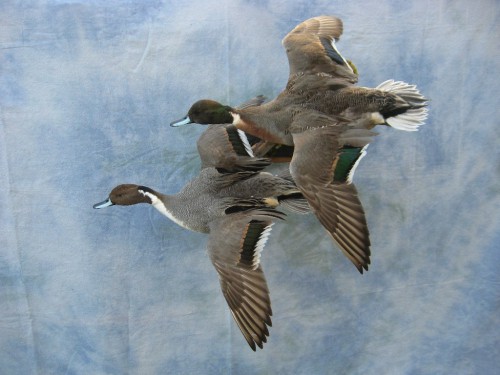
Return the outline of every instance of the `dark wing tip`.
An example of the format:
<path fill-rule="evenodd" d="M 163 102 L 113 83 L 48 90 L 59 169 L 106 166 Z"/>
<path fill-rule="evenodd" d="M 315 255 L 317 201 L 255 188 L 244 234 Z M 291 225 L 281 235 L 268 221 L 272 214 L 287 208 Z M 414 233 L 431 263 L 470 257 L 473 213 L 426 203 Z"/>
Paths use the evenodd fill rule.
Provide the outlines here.
<path fill-rule="evenodd" d="M 355 265 L 361 275 L 362 273 L 363 275 L 364 271 L 369 271 L 369 264 L 371 263 L 369 258 L 368 258 L 366 263 L 364 264 Z"/>

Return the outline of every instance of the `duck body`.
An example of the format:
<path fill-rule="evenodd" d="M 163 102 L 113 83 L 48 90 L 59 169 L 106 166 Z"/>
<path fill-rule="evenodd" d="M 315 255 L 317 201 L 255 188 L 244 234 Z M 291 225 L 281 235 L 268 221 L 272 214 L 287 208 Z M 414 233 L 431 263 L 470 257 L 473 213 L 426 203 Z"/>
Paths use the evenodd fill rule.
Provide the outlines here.
<path fill-rule="evenodd" d="M 184 228 L 201 233 L 210 233 L 210 222 L 220 219 L 235 212 L 240 212 L 253 208 L 277 208 L 280 199 L 286 199 L 287 195 L 300 194 L 299 190 L 294 186 L 293 182 L 266 172 L 258 172 L 249 177 L 242 175 L 239 180 L 235 180 L 234 176 L 223 176 L 214 168 L 208 168 L 201 171 L 199 175 L 186 184 L 180 192 L 172 195 L 161 193 L 149 187 L 132 184 L 122 184 L 113 189 L 108 200 L 94 206 L 101 209 L 100 205 L 132 205 L 142 203 L 149 203 L 162 214 Z"/>
<path fill-rule="evenodd" d="M 172 195 L 162 194 L 149 189 L 161 202 L 152 202 L 153 206 L 161 213 L 168 217 L 181 226 L 193 231 L 204 233 L 210 233 L 210 222 L 222 218 L 233 212 L 237 212 L 254 207 L 266 207 L 275 208 L 279 205 L 279 201 L 295 197 L 300 193 L 294 183 L 286 179 L 264 172 L 253 172 L 247 173 L 243 172 L 227 175 L 222 175 L 214 168 L 205 168 L 200 171 L 199 175 L 186 184 L 179 193 Z"/>
<path fill-rule="evenodd" d="M 243 132 L 238 131 L 233 125 L 216 125 L 208 127 L 197 142 L 201 163 L 201 169 L 198 175 L 190 181 L 176 194 L 164 194 L 146 186 L 131 184 L 123 184 L 114 188 L 107 199 L 93 206 L 97 209 L 118 205 L 128 206 L 143 203 L 150 204 L 165 216 L 186 229 L 208 234 L 208 251 L 209 257 L 218 274 L 221 289 L 234 319 L 250 347 L 255 351 L 257 346 L 262 348 L 269 335 L 268 327 L 272 325 L 271 319 L 272 313 L 269 291 L 260 262 L 260 255 L 265 245 L 275 221 L 284 219 L 285 215 L 276 209 L 279 205 L 295 212 L 309 212 L 309 206 L 292 179 L 287 176 L 275 176 L 261 170 L 269 164 L 269 160 L 254 157 Z"/>
<path fill-rule="evenodd" d="M 327 83 L 329 79 L 318 74 L 316 80 L 311 80 L 311 75 L 305 76 L 301 75 L 292 79 L 285 91 L 272 101 L 263 105 L 242 110 L 232 110 L 233 124 L 245 132 L 267 141 L 291 146 L 294 145 L 293 134 L 308 130 L 312 128 L 328 126 L 333 127 L 341 127 L 340 131 L 354 128 L 365 129 L 371 129 L 377 125 L 388 125 L 393 117 L 396 118 L 409 110 L 421 110 L 425 104 L 423 97 L 411 102 L 392 92 L 355 86 L 351 84 L 332 88 Z M 331 123 L 326 125 L 324 121 L 303 121 L 304 116 L 331 116 Z M 417 130 L 419 117 L 413 124 L 408 124 L 410 128 L 402 130 Z M 325 85 L 321 86 L 317 80 L 325 80 Z M 401 82 L 387 81 L 397 85 Z M 426 116 L 423 112 L 420 117 Z"/>
<path fill-rule="evenodd" d="M 221 192 L 214 194 L 217 190 L 216 186 L 220 181 L 206 180 L 218 171 L 210 170 L 202 171 L 201 176 L 192 180 L 177 194 L 167 195 L 145 186 L 130 184 L 122 184 L 112 190 L 108 199 L 93 206 L 98 209 L 114 205 L 132 205 L 140 203 L 147 203 L 152 205 L 161 213 L 179 225 L 187 229 L 208 234 L 208 252 L 210 259 L 218 274 L 221 288 L 233 316 L 248 344 L 255 351 L 257 346 L 262 348 L 269 335 L 268 327 L 272 325 L 272 311 L 268 286 L 260 262 L 260 256 L 275 221 L 285 217 L 282 213 L 274 209 L 277 204 L 277 200 L 261 199 L 247 196 L 243 198 L 226 196 Z M 209 181 L 208 186 L 199 185 Z"/>

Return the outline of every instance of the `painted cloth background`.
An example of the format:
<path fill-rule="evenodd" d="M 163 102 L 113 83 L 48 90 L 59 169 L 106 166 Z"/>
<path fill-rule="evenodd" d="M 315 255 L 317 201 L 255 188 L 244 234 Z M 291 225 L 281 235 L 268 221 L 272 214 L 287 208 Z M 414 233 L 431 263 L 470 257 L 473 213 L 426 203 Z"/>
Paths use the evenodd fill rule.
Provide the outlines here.
<path fill-rule="evenodd" d="M 500 4 L 495 1 L 272 1 L 119 1 L 6 1 L 0 2 L 0 361 L 1 374 L 444 374 L 494 374 L 500 365 L 500 279 L 498 275 L 500 237 L 499 76 Z M 383 127 L 358 168 L 354 179 L 366 212 L 372 239 L 372 267 L 362 276 L 338 250 L 313 216 L 290 215 L 287 222 L 276 224 L 262 257 L 273 304 L 273 325 L 265 348 L 252 353 L 231 317 L 205 249 L 206 236 L 180 228 L 147 205 L 92 210 L 118 183 L 139 183 L 167 193 L 176 192 L 200 170 L 195 141 L 203 129 L 200 125 L 174 129 L 167 124 L 185 115 L 192 101 L 209 97 L 234 106 L 261 93 L 271 99 L 283 89 L 288 75 L 287 58 L 280 41 L 296 24 L 321 13 L 336 15 L 344 20 L 344 34 L 337 45 L 342 54 L 358 66 L 361 86 L 374 87 L 388 78 L 414 83 L 431 100 L 429 120 L 416 134 Z"/>

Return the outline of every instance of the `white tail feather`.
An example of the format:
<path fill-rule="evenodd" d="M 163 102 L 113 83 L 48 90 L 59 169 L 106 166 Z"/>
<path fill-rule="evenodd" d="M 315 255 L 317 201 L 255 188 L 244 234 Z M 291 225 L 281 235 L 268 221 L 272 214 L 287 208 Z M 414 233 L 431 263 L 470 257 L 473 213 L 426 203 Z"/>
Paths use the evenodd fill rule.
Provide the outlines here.
<path fill-rule="evenodd" d="M 411 109 L 400 115 L 392 117 L 386 119 L 387 124 L 394 128 L 399 130 L 410 131 L 418 131 L 419 126 L 423 125 L 427 116 L 428 108 L 419 108 L 415 109 Z"/>
<path fill-rule="evenodd" d="M 387 124 L 397 129 L 407 131 L 417 131 L 419 127 L 424 124 L 429 110 L 425 107 L 427 100 L 418 90 L 415 85 L 411 85 L 401 81 L 395 81 L 391 79 L 384 82 L 377 86 L 378 90 L 389 92 L 400 97 L 411 105 L 417 107 L 408 110 L 402 114 L 392 117 L 386 119 Z"/>

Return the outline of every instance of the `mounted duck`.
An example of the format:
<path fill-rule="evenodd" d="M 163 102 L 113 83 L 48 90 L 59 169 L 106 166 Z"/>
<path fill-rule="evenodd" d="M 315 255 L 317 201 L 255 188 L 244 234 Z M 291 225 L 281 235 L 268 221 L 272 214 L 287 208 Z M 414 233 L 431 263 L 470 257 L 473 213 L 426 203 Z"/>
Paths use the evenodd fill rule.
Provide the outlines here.
<path fill-rule="evenodd" d="M 177 194 L 167 195 L 145 186 L 133 184 L 122 184 L 113 189 L 106 200 L 92 207 L 99 209 L 115 205 L 127 206 L 142 203 L 150 204 L 162 214 L 184 228 L 208 234 L 208 255 L 219 276 L 220 285 L 233 317 L 249 345 L 255 351 L 257 346 L 261 348 L 268 338 L 272 312 L 268 287 L 260 262 L 260 255 L 270 234 L 274 222 L 285 218 L 284 214 L 276 209 L 279 205 L 294 212 L 309 212 L 309 206 L 291 179 L 260 171 L 271 162 L 267 159 L 254 157 L 244 133 L 232 125 L 212 125 L 204 132 L 198 141 L 198 147 L 202 164 L 201 172 Z"/>
<path fill-rule="evenodd" d="M 416 131 L 427 117 L 427 99 L 421 95 L 415 86 L 390 80 L 384 82 L 374 89 L 356 86 L 358 76 L 353 66 L 340 53 L 335 45 L 343 31 L 343 24 L 339 18 L 328 16 L 318 16 L 302 22 L 286 35 L 283 42 L 288 58 L 290 71 L 287 86 L 275 99 L 261 105 L 238 109 L 207 99 L 198 101 L 191 106 L 186 117 L 178 121 L 172 122 L 170 126 L 178 126 L 194 123 L 202 124 L 231 123 L 241 130 L 267 142 L 270 149 L 275 143 L 295 147 L 290 166 L 291 175 L 319 220 L 344 253 L 361 273 L 368 268 L 370 261 L 370 241 L 364 213 L 352 180 L 357 165 L 366 152 L 366 148 L 376 134 L 371 129 L 377 125 L 387 125 L 404 131 Z M 266 153 L 261 147 L 261 155 Z"/>

